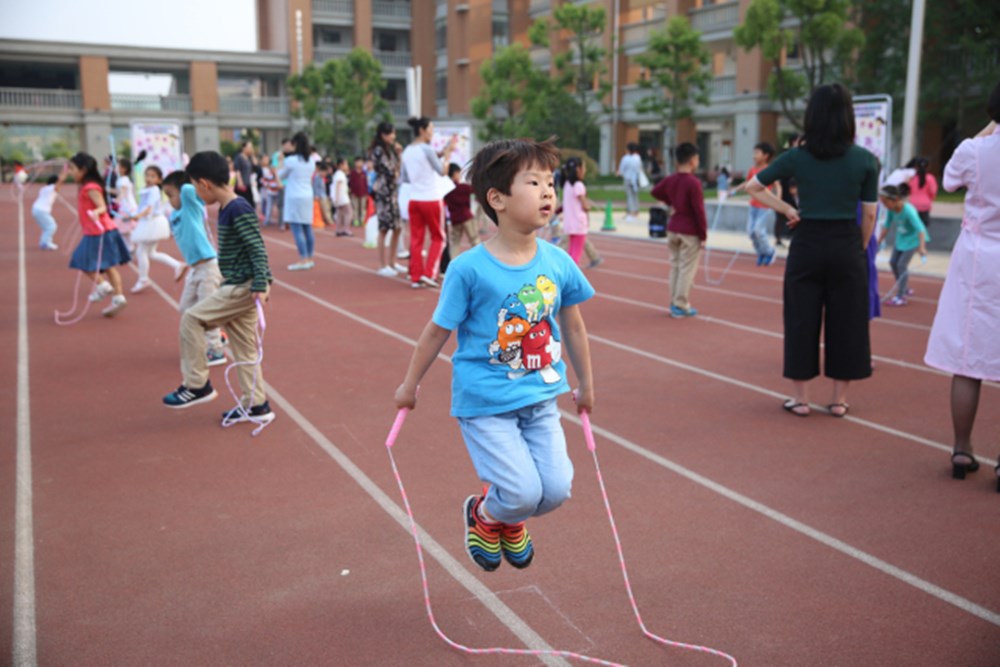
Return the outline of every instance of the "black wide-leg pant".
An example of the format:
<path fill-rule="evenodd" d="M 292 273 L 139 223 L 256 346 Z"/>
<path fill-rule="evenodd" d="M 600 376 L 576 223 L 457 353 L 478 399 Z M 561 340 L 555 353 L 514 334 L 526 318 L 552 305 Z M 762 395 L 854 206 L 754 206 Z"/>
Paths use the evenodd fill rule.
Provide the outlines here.
<path fill-rule="evenodd" d="M 869 303 L 867 254 L 862 244 L 861 229 L 855 220 L 803 220 L 797 225 L 787 261 L 784 282 L 784 377 L 795 380 L 808 380 L 820 374 L 819 353 L 821 328 L 825 334 L 824 375 L 836 380 L 855 380 L 869 377 L 872 373 L 869 331 Z"/>

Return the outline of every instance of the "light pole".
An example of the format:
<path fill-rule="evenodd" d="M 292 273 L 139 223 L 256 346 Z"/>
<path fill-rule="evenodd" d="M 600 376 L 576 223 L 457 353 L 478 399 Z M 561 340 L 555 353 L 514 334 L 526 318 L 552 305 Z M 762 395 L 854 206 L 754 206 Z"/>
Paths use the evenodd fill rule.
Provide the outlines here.
<path fill-rule="evenodd" d="M 918 104 L 922 45 L 925 8 L 925 0 L 914 0 L 912 9 L 904 108 L 900 164 L 904 164 L 914 156 L 916 140 L 916 124 Z"/>

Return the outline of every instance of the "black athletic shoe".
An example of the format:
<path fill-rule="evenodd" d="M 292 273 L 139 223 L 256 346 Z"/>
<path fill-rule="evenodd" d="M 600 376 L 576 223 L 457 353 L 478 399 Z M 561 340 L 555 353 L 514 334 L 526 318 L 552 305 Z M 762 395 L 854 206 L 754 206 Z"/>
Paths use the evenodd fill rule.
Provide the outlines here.
<path fill-rule="evenodd" d="M 222 413 L 222 425 L 226 426 L 247 421 L 252 421 L 259 424 L 267 424 L 274 420 L 276 415 L 271 409 L 267 400 L 262 404 L 245 409 L 238 406 L 226 412 Z"/>
<path fill-rule="evenodd" d="M 217 393 L 211 385 L 209 380 L 202 388 L 194 389 L 188 388 L 182 385 L 175 391 L 169 394 L 163 398 L 163 403 L 168 407 L 174 409 L 181 409 L 189 407 L 196 404 L 211 401 L 217 397 Z"/>

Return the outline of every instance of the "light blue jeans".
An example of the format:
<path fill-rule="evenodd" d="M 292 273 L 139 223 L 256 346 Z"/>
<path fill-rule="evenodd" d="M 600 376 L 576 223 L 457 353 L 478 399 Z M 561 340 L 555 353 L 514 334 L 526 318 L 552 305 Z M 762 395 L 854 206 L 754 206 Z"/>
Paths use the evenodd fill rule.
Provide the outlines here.
<path fill-rule="evenodd" d="M 311 223 L 303 223 L 289 222 L 288 225 L 292 230 L 297 249 L 301 259 L 305 260 L 313 258 L 314 246 L 314 235 Z"/>
<path fill-rule="evenodd" d="M 565 435 L 561 426 L 557 402 L 554 398 L 513 411 L 496 415 L 458 419 L 470 457 L 480 479 L 491 486 L 485 501 L 486 512 L 497 521 L 512 524 L 553 511 L 570 497 L 574 466 L 567 455 Z"/>
<path fill-rule="evenodd" d="M 773 211 L 769 209 L 761 208 L 750 206 L 747 225 L 747 232 L 753 243 L 757 256 L 769 256 L 774 250 L 770 243 L 768 238 L 767 223 L 769 216 L 773 216 Z"/>
<path fill-rule="evenodd" d="M 50 244 L 57 229 L 57 224 L 51 213 L 36 208 L 32 208 L 32 214 L 40 228 L 42 232 L 39 243 L 40 248 Z"/>

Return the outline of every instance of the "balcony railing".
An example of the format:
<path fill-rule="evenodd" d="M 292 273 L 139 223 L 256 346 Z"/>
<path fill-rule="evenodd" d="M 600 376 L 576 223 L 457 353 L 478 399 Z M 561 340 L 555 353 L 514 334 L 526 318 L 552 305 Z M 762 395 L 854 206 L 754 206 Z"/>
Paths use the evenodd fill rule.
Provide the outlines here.
<path fill-rule="evenodd" d="M 75 91 L 9 87 L 0 87 L 0 107 L 15 107 L 61 109 L 80 109 L 82 105 L 80 91 Z"/>
<path fill-rule="evenodd" d="M 622 110 L 627 113 L 636 113 L 635 106 L 642 100 L 649 97 L 654 97 L 658 95 L 662 95 L 662 92 L 655 88 L 645 88 L 638 86 L 631 87 L 622 89 Z"/>
<path fill-rule="evenodd" d="M 409 115 L 407 102 L 405 100 L 401 101 L 397 100 L 385 100 L 386 104 L 388 105 L 389 111 L 397 121 L 405 121 Z"/>
<path fill-rule="evenodd" d="M 346 57 L 350 52 L 353 47 L 340 45 L 339 46 L 321 45 L 316 45 L 313 49 L 313 58 L 316 63 L 322 63 L 334 59 Z"/>
<path fill-rule="evenodd" d="M 327 15 L 345 18 L 353 18 L 354 14 L 354 0 L 312 0 L 312 9 L 314 17 L 318 14 L 322 19 L 322 15 Z"/>
<path fill-rule="evenodd" d="M 379 62 L 385 67 L 392 68 L 403 68 L 411 66 L 412 62 L 412 57 L 410 51 L 399 51 L 389 52 L 375 51 L 374 55 Z"/>
<path fill-rule="evenodd" d="M 111 106 L 113 110 L 190 112 L 192 108 L 191 99 L 189 95 L 178 95 L 166 96 L 135 94 L 111 94 Z"/>
<path fill-rule="evenodd" d="M 529 7 L 529 14 L 532 19 L 539 17 L 541 15 L 548 13 L 552 7 L 552 0 L 530 0 Z"/>
<path fill-rule="evenodd" d="M 736 95 L 736 76 L 717 76 L 709 84 L 709 95 L 711 99 L 733 97 Z"/>
<path fill-rule="evenodd" d="M 739 24 L 739 2 L 729 2 L 727 3 L 710 5 L 697 9 L 691 10 L 690 15 L 693 28 L 703 32 L 713 32 L 731 30 Z"/>
<path fill-rule="evenodd" d="M 627 52 L 636 53 L 644 51 L 649 41 L 651 32 L 654 30 L 665 28 L 665 13 L 652 19 L 625 25 L 623 27 L 622 44 Z"/>
<path fill-rule="evenodd" d="M 274 115 L 287 116 L 289 112 L 289 106 L 287 98 L 279 97 L 261 97 L 257 98 L 239 97 L 219 97 L 220 112 L 229 114 L 250 115 Z"/>
<path fill-rule="evenodd" d="M 411 19 L 412 15 L 411 3 L 407 1 L 397 1 L 375 0 L 372 5 L 372 10 L 373 22 L 380 22 L 380 19 L 395 21 L 404 20 L 408 23 Z"/>

